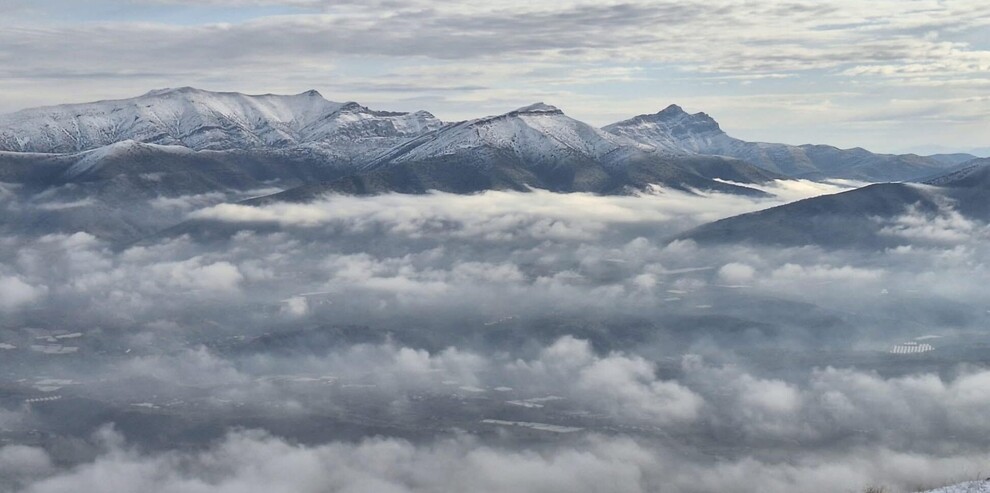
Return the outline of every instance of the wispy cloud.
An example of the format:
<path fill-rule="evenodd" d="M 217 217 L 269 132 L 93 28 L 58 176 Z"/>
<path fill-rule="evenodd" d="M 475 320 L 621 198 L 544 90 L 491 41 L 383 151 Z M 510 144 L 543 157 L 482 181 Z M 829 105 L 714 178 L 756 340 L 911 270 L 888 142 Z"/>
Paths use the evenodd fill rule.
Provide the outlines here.
<path fill-rule="evenodd" d="M 297 92 L 312 86 L 352 99 L 401 106 L 425 105 L 456 118 L 475 116 L 477 102 L 505 101 L 508 108 L 538 97 L 565 103 L 573 101 L 584 117 L 601 124 L 618 113 L 639 113 L 656 108 L 633 105 L 670 103 L 673 96 L 688 99 L 719 94 L 728 99 L 762 94 L 770 98 L 804 92 L 847 91 L 857 96 L 834 101 L 841 111 L 803 115 L 786 107 L 754 109 L 749 115 L 766 119 L 765 129 L 776 129 L 789 141 L 795 119 L 808 122 L 841 124 L 847 111 L 881 110 L 885 102 L 877 93 L 939 101 L 956 100 L 984 91 L 990 53 L 979 41 L 990 25 L 990 8 L 977 2 L 939 2 L 931 0 L 856 2 L 846 0 L 777 2 L 696 1 L 558 2 L 362 2 L 227 0 L 192 2 L 164 0 L 118 4 L 117 9 L 133 10 L 133 17 L 82 22 L 41 22 L 35 13 L 45 7 L 15 2 L 0 34 L 1 108 L 140 93 L 154 86 L 193 84 L 222 89 Z M 262 10 L 247 20 L 225 23 L 215 10 L 250 7 L 287 7 L 291 9 L 273 16 Z M 139 8 L 151 5 L 189 12 L 198 22 L 178 22 Z M 977 145 L 976 127 L 961 123 L 945 135 Z M 896 131 L 912 131 L 904 118 L 898 128 L 879 130 L 874 138 L 889 146 Z M 948 103 L 938 111 L 944 121 L 953 121 L 960 107 Z M 576 103 L 589 98 L 600 102 L 597 107 Z M 687 78 L 688 87 L 675 82 Z"/>

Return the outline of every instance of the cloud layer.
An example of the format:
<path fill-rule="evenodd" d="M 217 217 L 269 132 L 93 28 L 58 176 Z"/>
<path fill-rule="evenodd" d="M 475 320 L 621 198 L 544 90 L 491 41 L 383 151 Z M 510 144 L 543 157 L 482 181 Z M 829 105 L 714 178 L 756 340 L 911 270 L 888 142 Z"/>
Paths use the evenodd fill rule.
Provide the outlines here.
<path fill-rule="evenodd" d="M 453 489 L 486 492 L 517 490 L 590 492 L 603 490 L 632 492 L 665 490 L 695 493 L 718 491 L 739 491 L 742 484 L 747 491 L 824 493 L 838 491 L 857 491 L 880 476 L 897 476 L 896 491 L 952 479 L 952 474 L 979 469 L 985 462 L 986 456 L 957 454 L 942 458 L 898 452 L 881 448 L 864 448 L 825 464 L 800 456 L 786 462 L 740 461 L 693 461 L 666 447 L 653 448 L 628 439 L 593 436 L 577 441 L 573 447 L 552 446 L 543 450 L 513 450 L 484 446 L 464 436 L 421 446 L 397 439 L 371 439 L 355 443 L 337 443 L 304 448 L 258 432 L 235 432 L 206 451 L 188 454 L 145 455 L 115 444 L 93 462 L 42 480 L 37 478 L 52 468 L 46 454 L 36 449 L 13 447 L 0 448 L 0 468 L 12 471 L 26 486 L 23 491 L 38 493 L 66 492 L 110 487 L 121 492 L 248 492 L 259 491 L 338 492 L 376 491 L 391 492 L 438 492 Z"/>
<path fill-rule="evenodd" d="M 449 120 L 500 112 L 539 100 L 551 100 L 591 123 L 604 124 L 640 113 L 657 111 L 676 99 L 690 108 L 711 112 L 743 137 L 799 143 L 814 141 L 888 150 L 912 136 L 951 146 L 980 146 L 990 55 L 983 43 L 990 13 L 980 2 L 888 1 L 864 3 L 841 0 L 825 2 L 674 2 L 659 0 L 602 3 L 577 0 L 546 5 L 523 2 L 429 2 L 185 1 L 100 2 L 77 15 L 86 22 L 57 21 L 80 7 L 60 1 L 47 8 L 16 1 L 0 38 L 8 58 L 0 75 L 5 95 L 0 107 L 12 110 L 24 105 L 132 95 L 160 86 L 196 85 L 223 90 L 299 92 L 314 86 L 335 97 L 403 109 L 431 109 Z M 74 40 L 68 50 L 62 40 Z"/>
<path fill-rule="evenodd" d="M 305 205 L 221 206 L 199 195 L 158 205 L 191 219 L 182 227 L 140 243 L 116 248 L 87 233 L 4 235 L 0 240 L 0 364 L 5 374 L 0 429 L 17 444 L 0 448 L 0 490 L 54 492 L 99 485 L 122 491 L 362 491 L 525 490 L 724 491 L 854 491 L 878 482 L 900 491 L 973 476 L 986 461 L 990 375 L 986 368 L 987 228 L 947 207 L 934 217 L 909 209 L 888 221 L 889 233 L 912 237 L 912 246 L 886 250 L 706 246 L 669 238 L 706 221 L 842 188 L 838 185 L 785 182 L 772 186 L 776 200 L 662 191 L 632 197 L 495 192 L 466 196 L 444 194 L 331 197 Z M 936 349 L 920 355 L 888 354 L 893 345 L 922 341 Z M 1 207 L 30 208 L 13 197 Z M 31 430 L 44 430 L 45 441 L 31 441 Z"/>

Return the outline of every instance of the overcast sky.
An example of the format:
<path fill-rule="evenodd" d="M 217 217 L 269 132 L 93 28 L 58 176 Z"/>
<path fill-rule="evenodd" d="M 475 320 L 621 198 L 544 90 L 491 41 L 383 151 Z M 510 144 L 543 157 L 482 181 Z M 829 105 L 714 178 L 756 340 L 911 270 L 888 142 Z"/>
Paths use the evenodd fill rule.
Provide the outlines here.
<path fill-rule="evenodd" d="M 678 103 L 690 112 L 706 111 L 731 134 L 744 139 L 793 143 L 823 143 L 881 151 L 987 148 L 990 144 L 990 3 L 985 0 L 749 0 L 562 0 L 558 1 L 498 0 L 0 0 L 0 113 L 40 105 L 134 96 L 154 88 L 184 86 L 255 93 L 295 93 L 315 88 L 330 100 L 355 100 L 376 108 L 402 110 L 425 109 L 448 121 L 504 112 L 538 100 L 555 104 L 572 116 L 599 126 Z"/>

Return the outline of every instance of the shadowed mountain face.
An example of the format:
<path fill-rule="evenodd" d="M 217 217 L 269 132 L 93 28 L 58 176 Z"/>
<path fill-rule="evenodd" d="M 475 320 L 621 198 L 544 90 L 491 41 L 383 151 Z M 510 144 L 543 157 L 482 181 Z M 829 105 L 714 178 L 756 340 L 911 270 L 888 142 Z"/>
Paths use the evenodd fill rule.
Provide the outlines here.
<path fill-rule="evenodd" d="M 967 155 L 930 156 L 875 154 L 861 148 L 843 149 L 825 145 L 792 145 L 743 141 L 730 136 L 723 131 L 715 120 L 705 113 L 688 114 L 677 105 L 672 105 L 656 114 L 642 115 L 604 127 L 608 132 L 675 152 L 728 156 L 743 160 L 765 169 L 789 176 L 814 179 L 825 178 L 838 178 L 868 181 L 906 181 L 924 178 L 976 157 Z"/>
<path fill-rule="evenodd" d="M 940 177 L 937 177 L 926 182 L 928 184 L 946 189 L 946 193 L 953 201 L 953 207 L 964 215 L 986 221 L 990 221 L 990 201 L 987 197 L 990 192 L 990 157 L 969 162 L 967 167 Z"/>
<path fill-rule="evenodd" d="M 783 177 L 735 159 L 713 156 L 690 156 L 670 153 L 605 132 L 568 117 L 555 107 L 539 103 L 506 114 L 447 125 L 396 147 L 362 168 L 361 172 L 333 182 L 306 185 L 273 197 L 267 200 L 305 201 L 326 193 L 374 194 L 384 192 L 421 193 L 431 190 L 466 193 L 488 190 L 523 190 L 538 188 L 562 192 L 622 193 L 632 189 L 644 189 L 653 184 L 685 190 L 697 189 L 756 195 L 762 194 L 757 190 L 716 180 L 723 180 L 747 184 L 759 184 Z"/>
<path fill-rule="evenodd" d="M 219 201 L 240 199 L 308 182 L 332 179 L 343 175 L 346 164 L 318 154 L 275 150 L 196 151 L 180 146 L 163 146 L 126 141 L 94 150 L 71 154 L 48 154 L 0 152 L 0 180 L 9 195 L 24 205 L 0 217 L 0 231 L 8 233 L 44 233 L 85 231 L 103 238 L 118 240 L 141 237 L 182 220 L 182 215 L 189 206 L 201 206 Z"/>
<path fill-rule="evenodd" d="M 684 234 L 681 238 L 709 244 L 746 243 L 791 246 L 814 245 L 832 248 L 860 247 L 873 248 L 889 247 L 927 241 L 941 241 L 936 232 L 912 231 L 910 217 L 943 218 L 947 224 L 958 223 L 958 227 L 965 227 L 972 220 L 984 223 L 990 220 L 990 205 L 986 199 L 990 189 L 990 160 L 974 160 L 974 165 L 921 184 L 888 183 L 871 185 L 847 192 L 808 199 L 766 210 L 725 219 L 702 226 Z"/>

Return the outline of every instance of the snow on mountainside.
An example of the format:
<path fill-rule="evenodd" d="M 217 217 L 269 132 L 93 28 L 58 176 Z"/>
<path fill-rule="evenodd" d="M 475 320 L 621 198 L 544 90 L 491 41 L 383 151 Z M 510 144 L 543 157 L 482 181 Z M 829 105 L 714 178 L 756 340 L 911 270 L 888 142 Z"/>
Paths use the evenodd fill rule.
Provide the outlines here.
<path fill-rule="evenodd" d="M 476 165 L 485 166 L 497 154 L 501 160 L 510 157 L 524 160 L 533 165 L 561 162 L 569 159 L 596 160 L 608 158 L 611 153 L 630 151 L 652 152 L 654 147 L 633 141 L 624 137 L 613 135 L 569 117 L 556 107 L 542 103 L 537 103 L 501 115 L 485 117 L 449 125 L 413 140 L 385 154 L 371 164 L 370 168 L 437 158 L 470 152 L 478 152 Z"/>
<path fill-rule="evenodd" d="M 0 150 L 27 152 L 66 153 L 89 150 L 128 140 L 161 145 L 179 145 L 198 150 L 244 149 L 344 143 L 350 146 L 365 144 L 379 151 L 403 140 L 439 127 L 442 123 L 427 112 L 403 113 L 374 111 L 354 103 L 329 102 L 314 90 L 295 95 L 247 95 L 230 92 L 213 92 L 186 88 L 155 90 L 135 98 L 27 109 L 0 117 Z"/>
<path fill-rule="evenodd" d="M 784 177 L 731 158 L 674 154 L 606 132 L 569 117 L 557 108 L 543 103 L 537 103 L 504 114 L 450 124 L 393 148 L 362 168 L 359 173 L 330 182 L 309 184 L 263 199 L 258 203 L 284 200 L 302 202 L 330 193 L 370 194 L 387 192 L 418 193 L 435 190 L 457 193 L 472 193 L 485 190 L 526 190 L 537 188 L 561 192 L 625 193 L 657 185 L 684 190 L 706 190 L 762 196 L 762 191 L 735 183 L 764 183 Z"/>
<path fill-rule="evenodd" d="M 67 178 L 74 178 L 97 170 L 104 164 L 115 159 L 128 158 L 135 161 L 139 160 L 139 154 L 146 149 L 151 149 L 173 153 L 191 153 L 196 152 L 186 147 L 173 145 L 142 144 L 133 140 L 125 140 L 81 153 L 78 160 L 67 169 L 63 175 Z"/>
<path fill-rule="evenodd" d="M 990 493 L 990 481 L 973 481 L 971 482 L 961 483 L 954 485 L 947 486 L 923 492 L 924 493 Z"/>
<path fill-rule="evenodd" d="M 718 145 L 717 141 L 723 139 L 725 135 L 721 130 L 717 122 L 705 113 L 688 114 L 680 106 L 673 104 L 654 115 L 641 115 L 628 120 L 604 127 L 604 131 L 623 136 L 642 143 L 647 143 L 672 152 L 705 153 L 704 150 Z"/>
<path fill-rule="evenodd" d="M 792 145 L 743 141 L 727 135 L 715 120 L 705 113 L 689 114 L 677 105 L 672 105 L 657 113 L 639 116 L 603 127 L 606 131 L 674 152 L 728 156 L 743 160 L 772 171 L 794 177 L 819 178 L 840 178 L 870 181 L 901 181 L 918 179 L 936 174 L 953 165 L 952 160 L 912 155 L 875 154 L 861 148 L 843 149 L 825 145 Z"/>

